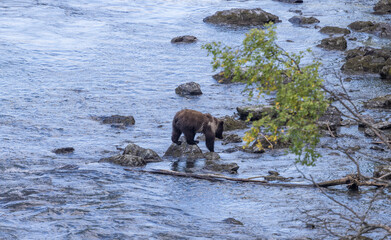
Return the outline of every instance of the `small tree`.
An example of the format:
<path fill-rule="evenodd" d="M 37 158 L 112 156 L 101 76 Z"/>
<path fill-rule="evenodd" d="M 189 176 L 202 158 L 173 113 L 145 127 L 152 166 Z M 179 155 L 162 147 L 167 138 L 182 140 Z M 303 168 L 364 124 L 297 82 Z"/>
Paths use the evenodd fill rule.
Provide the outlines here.
<path fill-rule="evenodd" d="M 253 29 L 247 34 L 241 46 L 235 48 L 214 42 L 203 46 L 213 57 L 213 69 L 223 68 L 225 77 L 233 77 L 233 81 L 246 83 L 246 90 L 251 98 L 259 98 L 265 94 L 275 94 L 273 109 L 274 114 L 266 114 L 259 120 L 253 121 L 252 127 L 243 138 L 246 143 L 246 147 L 253 144 L 260 149 L 266 147 L 262 143 L 262 137 L 266 140 L 271 148 L 278 141 L 290 142 L 289 150 L 297 156 L 297 162 L 308 165 L 313 165 L 315 161 L 320 155 L 315 149 L 320 137 L 317 124 L 317 120 L 325 111 L 329 104 L 322 89 L 323 80 L 319 77 L 318 70 L 320 63 L 316 61 L 306 66 L 301 66 L 301 61 L 305 53 L 289 54 L 276 44 L 276 33 L 274 25 L 267 24 L 264 29 Z"/>

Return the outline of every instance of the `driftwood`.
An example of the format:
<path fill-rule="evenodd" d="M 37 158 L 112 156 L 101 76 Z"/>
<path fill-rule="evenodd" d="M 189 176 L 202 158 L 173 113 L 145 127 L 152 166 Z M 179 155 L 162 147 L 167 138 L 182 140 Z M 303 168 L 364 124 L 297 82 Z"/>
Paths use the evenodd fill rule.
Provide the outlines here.
<path fill-rule="evenodd" d="M 304 188 L 305 187 L 322 187 L 326 188 L 332 186 L 343 185 L 347 184 L 350 189 L 354 189 L 359 186 L 390 187 L 390 184 L 385 182 L 377 182 L 366 180 L 360 180 L 355 177 L 357 175 L 349 175 L 343 178 L 319 183 L 311 184 L 284 183 L 271 183 L 265 180 L 258 180 L 251 178 L 236 178 L 218 174 L 204 174 L 190 173 L 168 170 L 159 169 L 153 170 L 126 169 L 125 169 L 127 171 L 147 173 L 153 174 L 168 175 L 182 177 L 191 178 L 202 179 L 210 181 L 222 181 L 226 180 L 236 182 L 247 182 L 266 186 L 287 187 L 297 188 L 298 187 Z"/>

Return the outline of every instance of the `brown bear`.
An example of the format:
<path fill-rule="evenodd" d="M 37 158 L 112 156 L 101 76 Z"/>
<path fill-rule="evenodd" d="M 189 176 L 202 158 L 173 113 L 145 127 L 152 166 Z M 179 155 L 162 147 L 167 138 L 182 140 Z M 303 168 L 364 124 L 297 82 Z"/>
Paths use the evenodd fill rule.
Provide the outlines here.
<path fill-rule="evenodd" d="M 179 137 L 183 132 L 186 139 L 186 142 L 190 145 L 194 145 L 200 142 L 194 140 L 195 134 L 198 133 L 204 133 L 206 140 L 206 146 L 210 152 L 214 152 L 214 145 L 215 137 L 223 140 L 223 121 L 219 120 L 211 115 L 202 113 L 197 111 L 188 109 L 184 109 L 176 113 L 172 124 L 173 128 L 172 135 L 172 142 L 180 145 L 182 141 L 178 141 Z"/>

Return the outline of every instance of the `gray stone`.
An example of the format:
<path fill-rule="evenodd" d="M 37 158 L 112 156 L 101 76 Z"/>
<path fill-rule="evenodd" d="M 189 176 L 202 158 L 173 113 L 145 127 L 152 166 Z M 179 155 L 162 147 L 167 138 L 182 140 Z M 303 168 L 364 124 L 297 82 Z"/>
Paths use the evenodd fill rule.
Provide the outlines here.
<path fill-rule="evenodd" d="M 391 65 L 385 65 L 381 70 L 380 72 L 380 76 L 382 79 L 391 80 Z"/>
<path fill-rule="evenodd" d="M 181 141 L 181 145 L 178 145 L 174 143 L 172 143 L 165 153 L 163 157 L 173 157 L 178 158 L 183 157 L 189 159 L 195 159 L 204 158 L 204 156 L 201 149 L 196 145 L 191 145 L 187 144 L 185 139 L 182 136 Z"/>
<path fill-rule="evenodd" d="M 317 123 L 320 128 L 322 129 L 334 131 L 338 128 L 337 127 L 341 126 L 342 120 L 341 112 L 335 107 L 333 106 L 329 106 L 324 114 L 319 119 Z"/>
<path fill-rule="evenodd" d="M 121 165 L 122 166 L 133 167 L 137 167 L 144 166 L 148 163 L 145 160 L 140 157 L 132 155 L 124 155 L 120 154 L 118 155 L 106 158 L 102 158 L 99 162 L 108 162 Z"/>
<path fill-rule="evenodd" d="M 216 172 L 228 172 L 232 174 L 235 174 L 239 168 L 239 166 L 235 163 L 230 163 L 226 164 L 208 160 L 205 162 L 205 166 L 204 169 L 209 170 Z"/>
<path fill-rule="evenodd" d="M 385 23 L 381 22 L 379 23 L 368 21 L 357 21 L 348 25 L 348 27 L 355 31 L 359 32 L 363 32 L 376 35 L 377 37 L 386 38 L 391 38 L 391 26 L 389 23 Z"/>
<path fill-rule="evenodd" d="M 391 65 L 391 49 L 376 49 L 369 47 L 360 47 L 355 49 L 349 50 L 345 52 L 346 56 L 346 61 L 344 65 L 340 68 L 344 71 L 352 73 L 360 73 L 364 72 L 369 73 L 380 73 L 384 66 Z"/>
<path fill-rule="evenodd" d="M 96 117 L 92 117 L 92 119 L 100 122 L 104 124 L 109 124 L 113 127 L 120 128 L 124 128 L 135 124 L 135 120 L 133 116 L 127 116 L 113 115 L 111 116 L 106 116 Z"/>
<path fill-rule="evenodd" d="M 208 152 L 204 154 L 205 159 L 209 160 L 210 161 L 220 160 L 221 159 L 218 153 L 214 152 Z"/>
<path fill-rule="evenodd" d="M 319 47 L 330 50 L 337 50 L 342 51 L 346 50 L 347 46 L 347 42 L 345 38 L 343 37 L 334 37 L 330 38 L 322 39 L 321 44 L 317 45 Z"/>
<path fill-rule="evenodd" d="M 391 0 L 380 0 L 373 8 L 376 14 L 387 14 L 391 13 Z"/>
<path fill-rule="evenodd" d="M 307 17 L 299 16 L 295 16 L 291 18 L 288 21 L 294 24 L 301 25 L 306 25 L 313 24 L 321 22 L 320 21 L 314 17 Z"/>
<path fill-rule="evenodd" d="M 198 40 L 195 36 L 187 35 L 183 35 L 185 36 L 180 36 L 176 37 L 171 40 L 171 43 L 193 43 L 197 41 Z"/>
<path fill-rule="evenodd" d="M 222 24 L 238 26 L 261 26 L 267 23 L 271 22 L 275 23 L 280 21 L 278 17 L 259 8 L 251 9 L 241 9 L 235 8 L 235 9 L 219 11 L 212 15 L 203 19 L 204 22 L 216 24 Z"/>
<path fill-rule="evenodd" d="M 230 135 L 225 135 L 223 141 L 222 145 L 226 145 L 232 143 L 240 143 L 242 142 L 242 138 L 236 134 L 228 134 Z"/>
<path fill-rule="evenodd" d="M 68 154 L 73 153 L 75 149 L 72 147 L 64 147 L 66 148 L 61 148 L 55 149 L 52 151 L 56 154 Z"/>
<path fill-rule="evenodd" d="M 239 114 L 241 120 L 247 120 L 248 117 L 251 113 L 252 115 L 252 116 L 250 120 L 253 121 L 261 119 L 263 116 L 268 115 L 272 116 L 273 118 L 276 114 L 276 113 L 272 105 L 252 105 L 250 106 L 245 106 L 237 107 L 237 110 Z"/>
<path fill-rule="evenodd" d="M 202 93 L 201 89 L 199 84 L 194 82 L 190 82 L 188 83 L 182 84 L 178 86 L 175 90 L 176 94 L 183 96 L 194 95 L 201 95 Z"/>
<path fill-rule="evenodd" d="M 149 162 L 158 162 L 162 161 L 162 160 L 158 154 L 154 151 L 150 149 L 146 149 L 139 146 L 133 143 L 129 143 L 131 144 L 128 144 L 123 153 L 123 155 L 132 155 L 140 157 L 148 163 Z"/>
<path fill-rule="evenodd" d="M 368 108 L 383 108 L 390 109 L 391 107 L 391 94 L 388 95 L 377 97 L 368 101 L 364 103 L 364 106 Z"/>
<path fill-rule="evenodd" d="M 332 35 L 337 35 L 341 34 L 346 35 L 351 33 L 351 31 L 346 28 L 342 28 L 330 26 L 325 26 L 327 27 L 323 27 L 320 31 L 322 33 Z"/>
<path fill-rule="evenodd" d="M 241 129 L 244 129 L 248 127 L 246 122 L 242 120 L 238 120 L 233 117 L 227 116 L 218 119 L 224 122 L 224 131 L 229 131 Z"/>

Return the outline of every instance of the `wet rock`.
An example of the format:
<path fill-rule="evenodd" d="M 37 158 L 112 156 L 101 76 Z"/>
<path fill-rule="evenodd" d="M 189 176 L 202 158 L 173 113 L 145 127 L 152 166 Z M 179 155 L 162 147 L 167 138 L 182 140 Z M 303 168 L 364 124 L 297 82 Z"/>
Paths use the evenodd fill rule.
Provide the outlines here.
<path fill-rule="evenodd" d="M 224 153 L 231 153 L 239 151 L 241 149 L 238 147 L 231 147 L 233 148 L 229 148 L 222 151 Z"/>
<path fill-rule="evenodd" d="M 75 149 L 72 147 L 64 147 L 66 148 L 61 148 L 55 149 L 52 151 L 56 154 L 68 154 L 73 153 Z"/>
<path fill-rule="evenodd" d="M 150 149 L 146 149 L 139 146 L 133 143 L 130 143 L 125 149 L 123 153 L 110 157 L 106 158 L 102 158 L 99 162 L 109 162 L 121 165 L 122 166 L 127 166 L 132 167 L 143 166 L 151 162 L 159 162 L 163 160 L 158 156 L 158 154 L 157 153 Z"/>
<path fill-rule="evenodd" d="M 375 120 L 370 116 L 366 115 L 361 115 L 361 118 L 366 122 L 369 124 L 373 124 L 371 125 L 375 124 Z M 362 128 L 368 127 L 367 125 L 361 122 L 359 122 L 358 126 Z"/>
<path fill-rule="evenodd" d="M 253 121 L 261 119 L 263 116 L 268 115 L 275 116 L 276 113 L 273 106 L 269 105 L 252 105 L 250 106 L 245 106 L 237 107 L 237 110 L 239 114 L 240 119 L 243 120 L 247 120 L 248 117 L 251 113 L 252 115 L 252 116 L 250 120 Z"/>
<path fill-rule="evenodd" d="M 243 226 L 244 224 L 238 220 L 237 220 L 233 218 L 227 218 L 222 221 L 225 223 L 235 225 L 239 225 Z"/>
<path fill-rule="evenodd" d="M 342 121 L 342 117 L 341 113 L 337 108 L 333 106 L 329 106 L 323 116 L 320 117 L 317 124 L 321 129 L 335 131 L 337 130 L 337 127 L 341 126 Z"/>
<path fill-rule="evenodd" d="M 330 50 L 338 50 L 342 51 L 346 50 L 347 46 L 347 42 L 345 38 L 343 37 L 334 37 L 332 38 L 327 38 L 322 40 L 321 43 L 322 44 L 316 45 L 319 47 Z"/>
<path fill-rule="evenodd" d="M 380 73 L 384 66 L 391 65 L 391 49 L 376 49 L 369 47 L 360 47 L 355 49 L 349 50 L 345 52 L 346 56 L 346 63 L 340 68 L 344 71 L 355 73 L 360 73 L 364 72 L 369 73 Z"/>
<path fill-rule="evenodd" d="M 135 120 L 133 116 L 126 116 L 114 115 L 110 116 L 94 117 L 91 118 L 104 124 L 109 124 L 113 127 L 120 128 L 124 128 L 135 124 Z"/>
<path fill-rule="evenodd" d="M 171 40 L 171 43 L 193 43 L 197 41 L 198 40 L 195 36 L 187 35 L 183 35 L 185 36 L 180 36 L 176 37 Z"/>
<path fill-rule="evenodd" d="M 123 166 L 133 167 L 137 167 L 146 165 L 147 163 L 145 160 L 140 157 L 132 155 L 124 155 L 120 154 L 118 155 L 106 158 L 102 158 L 99 162 L 108 162 L 116 164 Z"/>
<path fill-rule="evenodd" d="M 382 179 L 387 180 L 391 180 L 391 169 L 391 165 L 379 165 L 381 166 L 376 166 L 373 175 L 375 178 L 379 178 L 388 174 L 390 174 L 390 175 L 387 176 L 382 178 Z"/>
<path fill-rule="evenodd" d="M 380 72 L 380 77 L 383 79 L 391 80 L 391 65 L 387 65 L 383 67 Z"/>
<path fill-rule="evenodd" d="M 275 23 L 280 21 L 278 17 L 259 8 L 251 9 L 240 9 L 237 8 L 229 10 L 218 11 L 214 14 L 203 19 L 204 22 L 216 24 L 223 24 L 239 26 L 261 26 L 267 23 L 271 22 Z"/>
<path fill-rule="evenodd" d="M 227 77 L 225 77 L 224 71 L 222 71 L 218 73 L 213 75 L 212 77 L 219 83 L 222 84 L 229 84 L 234 83 L 233 80 L 233 75 L 231 75 Z"/>
<path fill-rule="evenodd" d="M 128 144 L 123 153 L 123 155 L 131 155 L 140 157 L 148 163 L 151 162 L 158 162 L 162 161 L 162 160 L 158 154 L 154 151 L 150 149 L 146 149 L 139 146 L 133 143 L 129 143 L 131 144 Z"/>
<path fill-rule="evenodd" d="M 373 8 L 375 12 L 373 13 L 378 14 L 387 14 L 391 13 L 391 0 L 380 0 Z"/>
<path fill-rule="evenodd" d="M 287 20 L 293 24 L 302 25 L 306 25 L 313 24 L 321 22 L 320 21 L 314 17 L 307 17 L 299 16 L 295 16 Z"/>
<path fill-rule="evenodd" d="M 185 138 L 181 137 L 181 145 L 178 145 L 174 143 L 172 143 L 165 153 L 163 157 L 174 157 L 178 158 L 183 157 L 190 159 L 195 159 L 204 158 L 204 156 L 200 148 L 196 145 L 191 145 L 187 144 Z"/>
<path fill-rule="evenodd" d="M 207 160 L 205 163 L 205 165 L 204 169 L 216 172 L 228 172 L 232 174 L 236 174 L 239 167 L 236 163 L 228 163 L 228 164 L 216 162 L 216 161 Z"/>
<path fill-rule="evenodd" d="M 224 122 L 224 131 L 230 131 L 234 130 L 243 129 L 247 128 L 247 126 L 246 122 L 242 120 L 238 120 L 233 117 L 229 116 L 225 116 L 225 117 L 218 119 Z"/>
<path fill-rule="evenodd" d="M 330 26 L 325 26 L 327 27 L 323 27 L 320 31 L 322 33 L 332 35 L 338 35 L 340 34 L 347 35 L 351 33 L 351 31 L 346 28 L 342 28 Z"/>
<path fill-rule="evenodd" d="M 175 90 L 176 94 L 183 96 L 194 95 L 201 95 L 202 93 L 201 89 L 199 84 L 194 82 L 187 82 L 189 83 L 182 84 L 178 86 Z"/>
<path fill-rule="evenodd" d="M 225 135 L 223 141 L 222 145 L 226 145 L 232 143 L 240 143 L 242 142 L 242 138 L 236 134 L 228 134 L 230 135 Z"/>
<path fill-rule="evenodd" d="M 215 152 L 208 152 L 204 154 L 205 159 L 211 161 L 219 160 L 221 159 L 219 154 Z"/>
<path fill-rule="evenodd" d="M 390 109 L 391 107 L 391 94 L 383 96 L 382 96 L 374 98 L 375 99 L 370 99 L 370 100 L 364 103 L 364 106 L 368 108 L 383 108 Z"/>
<path fill-rule="evenodd" d="M 386 38 L 391 38 L 391 26 L 390 24 L 381 22 L 379 23 L 368 21 L 357 21 L 348 25 L 348 27 L 354 31 L 361 32 L 363 32 L 376 35 L 377 37 Z"/>

